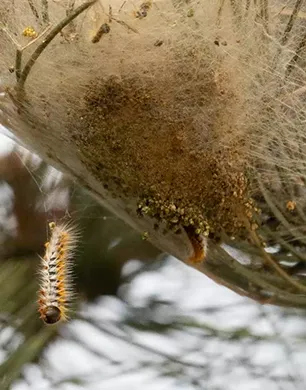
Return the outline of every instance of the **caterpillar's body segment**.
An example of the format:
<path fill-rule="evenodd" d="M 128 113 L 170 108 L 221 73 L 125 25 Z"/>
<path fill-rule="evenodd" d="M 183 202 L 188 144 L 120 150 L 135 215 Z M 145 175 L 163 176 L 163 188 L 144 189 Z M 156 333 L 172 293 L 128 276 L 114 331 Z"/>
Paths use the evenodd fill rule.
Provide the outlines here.
<path fill-rule="evenodd" d="M 205 261 L 207 253 L 207 246 L 208 246 L 206 237 L 201 235 L 200 236 L 192 234 L 190 231 L 187 231 L 188 236 L 192 245 L 193 250 L 193 254 L 189 257 L 188 262 L 193 265 L 195 266 L 199 265 L 204 261 Z"/>
<path fill-rule="evenodd" d="M 53 221 L 49 226 L 51 233 L 50 240 L 45 245 L 46 250 L 43 258 L 41 258 L 41 268 L 40 272 L 41 280 L 41 285 L 39 293 L 39 311 L 41 319 L 47 324 L 53 324 L 61 320 L 66 320 L 67 316 L 68 306 L 71 301 L 72 295 L 71 270 L 72 258 L 75 250 L 78 237 L 75 227 L 67 224 L 56 225 Z"/>
<path fill-rule="evenodd" d="M 189 226 L 190 227 L 184 227 L 185 232 L 186 232 L 192 248 L 192 253 L 188 256 L 187 263 L 191 264 L 189 265 L 197 266 L 204 262 L 206 258 L 208 247 L 207 235 L 201 234 L 197 234 L 197 232 L 193 228 Z"/>

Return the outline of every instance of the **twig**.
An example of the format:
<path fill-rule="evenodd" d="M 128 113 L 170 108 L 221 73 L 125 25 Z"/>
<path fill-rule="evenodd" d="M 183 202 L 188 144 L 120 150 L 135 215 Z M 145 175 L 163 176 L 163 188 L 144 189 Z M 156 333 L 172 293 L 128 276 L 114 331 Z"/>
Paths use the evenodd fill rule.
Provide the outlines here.
<path fill-rule="evenodd" d="M 44 50 L 55 37 L 59 34 L 62 29 L 66 26 L 80 14 L 95 3 L 98 0 L 92 0 L 83 4 L 77 8 L 69 15 L 64 18 L 59 24 L 54 27 L 42 42 L 36 49 L 26 64 L 19 78 L 18 87 L 20 91 L 23 88 L 27 78 L 32 68 L 36 61 Z"/>
<path fill-rule="evenodd" d="M 267 203 L 274 215 L 278 220 L 289 232 L 293 232 L 294 230 L 292 226 L 286 219 L 282 213 L 274 203 L 270 197 L 270 196 L 266 190 L 261 180 L 260 176 L 258 176 L 258 183 L 261 191 Z M 304 244 L 306 245 L 306 239 L 299 237 L 298 239 Z"/>
<path fill-rule="evenodd" d="M 279 264 L 265 251 L 261 241 L 256 232 L 256 231 L 252 230 L 250 222 L 245 217 L 244 219 L 245 225 L 254 243 L 255 244 L 260 248 L 262 255 L 266 262 L 268 264 L 285 280 L 291 285 L 301 291 L 306 292 L 306 286 L 303 285 L 298 282 L 297 282 L 281 268 Z"/>
<path fill-rule="evenodd" d="M 36 42 L 44 35 L 49 31 L 52 26 L 53 25 L 48 25 L 36 38 L 32 40 L 27 44 L 21 48 L 22 51 L 26 49 L 32 45 Z"/>
<path fill-rule="evenodd" d="M 262 296 L 262 300 L 256 299 L 259 303 L 263 304 L 267 303 L 280 306 L 290 306 L 298 304 L 304 307 L 306 303 L 306 299 L 305 295 L 301 294 L 297 294 L 286 290 L 280 280 L 275 279 L 268 273 L 267 278 L 264 272 L 252 270 L 233 259 L 232 261 L 235 262 L 235 268 L 237 268 L 241 274 L 245 276 L 249 280 L 250 289 L 257 289 L 267 296 Z"/>
<path fill-rule="evenodd" d="M 230 256 L 222 247 L 210 244 L 210 250 L 208 253 L 209 256 L 214 258 L 221 262 L 213 272 L 216 274 L 220 271 L 220 275 L 223 280 L 228 280 L 227 275 L 224 274 L 224 269 L 226 265 L 230 267 L 232 271 L 236 273 L 236 277 L 242 278 L 249 286 L 246 296 L 252 291 L 251 285 L 257 289 L 261 290 L 266 293 L 270 294 L 271 299 L 268 300 L 267 296 L 256 294 L 257 296 L 255 300 L 261 303 L 268 303 L 281 306 L 295 306 L 306 307 L 306 296 L 302 294 L 294 294 L 285 290 L 284 288 L 278 288 L 275 282 L 272 284 L 265 280 L 265 276 L 263 272 L 252 270 L 241 264 Z M 207 271 L 210 267 L 211 264 L 206 260 L 202 265 L 200 270 L 208 276 L 211 277 Z M 220 283 L 222 284 L 232 289 L 229 283 Z M 237 279 L 235 285 L 237 288 Z M 250 297 L 254 299 L 254 295 Z M 245 288 L 241 287 L 244 291 Z"/>
<path fill-rule="evenodd" d="M 270 232 L 272 231 L 269 229 L 264 229 L 264 232 L 269 236 L 278 240 L 276 241 L 280 244 L 296 257 L 296 258 L 300 260 L 304 263 L 306 262 L 306 255 L 305 255 L 301 252 L 297 251 L 292 245 L 287 242 L 278 234 L 274 232 Z"/>
<path fill-rule="evenodd" d="M 26 45 L 24 47 L 20 48 L 18 47 L 16 51 L 16 54 L 15 67 L 16 76 L 17 82 L 20 78 L 21 74 L 22 56 L 23 51 L 33 44 L 43 36 L 51 27 L 52 26 L 47 26 L 45 30 L 38 36 Z"/>
<path fill-rule="evenodd" d="M 289 36 L 294 24 L 300 10 L 303 4 L 304 0 L 297 0 L 294 7 L 293 11 L 290 17 L 288 22 L 281 40 L 282 45 L 285 45 L 287 42 L 289 38 Z"/>
<path fill-rule="evenodd" d="M 17 49 L 16 51 L 15 68 L 17 82 L 19 80 L 21 73 L 22 54 L 22 50 L 21 49 Z"/>

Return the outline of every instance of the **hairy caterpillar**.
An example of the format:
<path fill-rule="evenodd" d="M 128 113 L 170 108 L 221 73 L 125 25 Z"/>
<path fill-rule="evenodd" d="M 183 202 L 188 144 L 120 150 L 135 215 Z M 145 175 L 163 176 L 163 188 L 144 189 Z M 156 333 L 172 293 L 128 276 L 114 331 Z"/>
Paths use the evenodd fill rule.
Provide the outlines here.
<path fill-rule="evenodd" d="M 198 265 L 205 261 L 207 253 L 207 248 L 208 246 L 206 237 L 202 236 L 197 236 L 190 234 L 189 233 L 189 238 L 193 248 L 194 253 L 193 254 L 188 260 L 189 263 L 193 265 Z"/>
<path fill-rule="evenodd" d="M 67 316 L 68 306 L 72 297 L 71 272 L 72 259 L 78 238 L 78 234 L 75 227 L 69 224 L 62 224 L 56 225 L 53 221 L 49 225 L 51 233 L 50 241 L 45 244 L 46 251 L 43 258 L 41 258 L 41 268 L 40 272 L 41 280 L 41 284 L 39 292 L 39 308 L 40 318 L 47 324 L 53 324 L 61 320 L 66 320 Z"/>

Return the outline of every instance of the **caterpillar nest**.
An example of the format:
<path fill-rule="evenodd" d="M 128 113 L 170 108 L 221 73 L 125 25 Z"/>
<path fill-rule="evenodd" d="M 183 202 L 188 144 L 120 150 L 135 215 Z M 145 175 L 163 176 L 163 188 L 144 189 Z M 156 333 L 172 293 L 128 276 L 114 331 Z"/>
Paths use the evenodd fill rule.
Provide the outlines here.
<path fill-rule="evenodd" d="M 158 247 L 193 265 L 217 281 L 258 301 L 284 305 L 306 306 L 306 291 L 301 274 L 306 260 L 305 210 L 305 81 L 306 7 L 304 1 L 260 0 L 139 1 L 17 0 L 2 0 L 0 6 L 0 120 L 36 152 L 74 177 L 112 211 L 142 233 Z M 247 264 L 242 264 L 232 253 L 237 252 L 247 256 Z M 265 249 L 273 246 L 274 255 Z"/>

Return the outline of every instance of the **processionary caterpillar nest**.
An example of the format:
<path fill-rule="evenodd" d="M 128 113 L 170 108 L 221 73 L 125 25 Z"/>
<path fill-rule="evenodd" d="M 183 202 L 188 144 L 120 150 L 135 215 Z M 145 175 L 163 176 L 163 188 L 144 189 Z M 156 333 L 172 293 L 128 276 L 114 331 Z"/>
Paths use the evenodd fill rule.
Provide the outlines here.
<path fill-rule="evenodd" d="M 256 256 L 266 257 L 262 252 L 264 246 L 278 244 L 282 260 L 288 260 L 288 253 L 298 262 L 305 262 L 305 130 L 305 6 L 302 0 L 283 2 L 279 0 L 218 0 L 183 1 L 179 0 L 135 1 L 67 1 L 2 0 L 0 7 L 0 73 L 3 95 L 0 104 L 2 122 L 40 153 L 76 177 L 114 211 L 139 230 L 144 230 L 155 244 L 184 260 L 192 259 L 200 244 L 213 243 L 228 242 L 239 247 L 254 245 Z M 261 284 L 258 290 L 267 289 Z"/>

